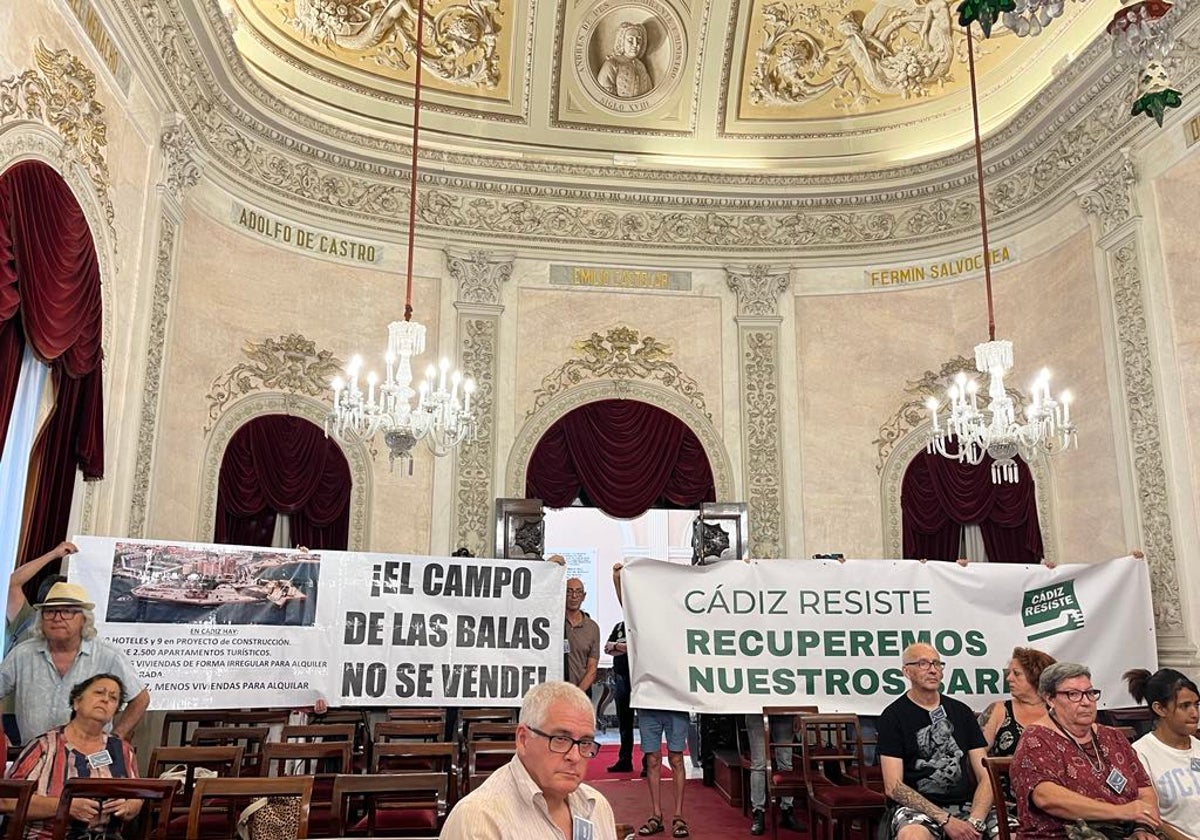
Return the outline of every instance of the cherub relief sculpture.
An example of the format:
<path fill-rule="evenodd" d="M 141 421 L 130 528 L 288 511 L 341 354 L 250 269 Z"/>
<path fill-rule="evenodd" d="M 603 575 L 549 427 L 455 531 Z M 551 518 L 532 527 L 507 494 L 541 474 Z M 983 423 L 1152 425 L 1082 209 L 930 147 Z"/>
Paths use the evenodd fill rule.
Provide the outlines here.
<path fill-rule="evenodd" d="M 602 89 L 614 96 L 622 98 L 636 98 L 649 93 L 653 88 L 653 81 L 643 60 L 647 45 L 646 27 L 640 23 L 626 21 L 621 23 L 616 33 L 613 52 L 606 58 L 597 75 L 597 82 Z"/>
<path fill-rule="evenodd" d="M 362 60 L 395 69 L 406 69 L 411 61 L 416 31 L 416 4 L 410 0 L 278 0 L 281 11 L 295 29 L 310 40 L 328 47 L 363 53 Z M 500 63 L 497 47 L 499 0 L 467 0 L 426 14 L 425 38 L 420 51 L 423 68 L 445 81 L 461 86 L 495 88 L 500 81 Z"/>
<path fill-rule="evenodd" d="M 866 13 L 848 8 L 846 2 L 821 6 L 786 0 L 765 5 L 763 35 L 750 81 L 749 99 L 756 104 L 798 105 L 831 95 L 833 108 L 858 113 L 886 98 L 910 99 L 931 95 L 951 79 L 957 51 L 949 0 L 876 0 Z"/>

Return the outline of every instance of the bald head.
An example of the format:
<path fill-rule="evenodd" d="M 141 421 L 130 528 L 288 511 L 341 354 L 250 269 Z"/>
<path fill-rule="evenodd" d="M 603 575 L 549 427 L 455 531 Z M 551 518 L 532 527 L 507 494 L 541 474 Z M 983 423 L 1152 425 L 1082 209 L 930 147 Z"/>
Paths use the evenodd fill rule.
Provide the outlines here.
<path fill-rule="evenodd" d="M 905 648 L 902 654 L 902 663 L 907 664 L 922 659 L 933 660 L 937 660 L 939 656 L 935 648 L 928 644 L 918 642 L 911 644 Z"/>

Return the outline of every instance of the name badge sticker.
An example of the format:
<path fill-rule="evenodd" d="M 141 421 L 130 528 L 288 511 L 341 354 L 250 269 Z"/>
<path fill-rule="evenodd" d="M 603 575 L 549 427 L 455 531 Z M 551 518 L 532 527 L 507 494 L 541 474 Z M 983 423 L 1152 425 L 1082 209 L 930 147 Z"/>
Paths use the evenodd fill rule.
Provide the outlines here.
<path fill-rule="evenodd" d="M 579 816 L 572 816 L 572 840 L 593 840 L 595 831 L 593 822 Z"/>
<path fill-rule="evenodd" d="M 1190 767 L 1191 771 L 1196 772 L 1200 772 L 1200 758 L 1194 757 L 1190 759 Z"/>
<path fill-rule="evenodd" d="M 943 706 L 940 705 L 929 712 L 931 723 L 935 725 L 943 723 L 947 720 L 948 714 Z"/>
<path fill-rule="evenodd" d="M 1119 770 L 1113 768 L 1110 772 L 1106 780 L 1106 784 L 1117 794 L 1121 794 L 1127 785 L 1127 780 Z"/>
<path fill-rule="evenodd" d="M 570 642 L 569 638 L 564 637 L 563 646 L 563 654 L 569 655 L 571 651 L 570 646 Z"/>
<path fill-rule="evenodd" d="M 103 749 L 86 757 L 90 767 L 97 768 L 108 766 L 112 764 L 113 760 L 107 749 Z"/>

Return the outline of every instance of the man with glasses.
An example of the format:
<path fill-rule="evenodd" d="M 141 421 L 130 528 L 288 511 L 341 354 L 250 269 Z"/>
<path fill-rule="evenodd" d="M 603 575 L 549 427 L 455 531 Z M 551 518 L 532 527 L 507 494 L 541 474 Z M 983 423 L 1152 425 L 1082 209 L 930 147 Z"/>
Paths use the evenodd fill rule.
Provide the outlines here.
<path fill-rule="evenodd" d="M 75 685 L 97 674 L 115 674 L 126 688 L 127 705 L 113 722 L 113 733 L 128 740 L 150 703 L 150 695 L 129 659 L 119 648 L 97 637 L 92 611 L 94 607 L 81 585 L 60 582 L 53 585 L 41 603 L 35 605 L 39 617 L 31 638 L 17 645 L 0 663 L 0 698 L 15 693 L 15 712 L 22 743 L 27 743 L 50 729 L 67 723 L 71 715 L 70 693 Z"/>
<path fill-rule="evenodd" d="M 516 735 L 516 756 L 455 805 L 439 835 L 442 840 L 617 840 L 613 811 L 605 798 L 583 782 L 589 760 L 597 754 L 594 710 L 588 697 L 574 685 L 562 681 L 536 685 L 523 698 Z"/>
<path fill-rule="evenodd" d="M 580 578 L 571 578 L 567 581 L 564 634 L 564 678 L 587 694 L 596 678 L 600 647 L 600 632 L 598 624 L 581 609 L 587 592 Z"/>
<path fill-rule="evenodd" d="M 909 690 L 886 708 L 878 721 L 878 749 L 885 793 L 896 805 L 890 821 L 891 836 L 899 840 L 976 840 L 995 827 L 990 784 L 983 763 L 987 744 L 974 713 L 967 705 L 941 694 L 940 685 L 945 666 L 934 647 L 919 643 L 908 646 L 902 656 L 903 671 L 910 684 Z"/>

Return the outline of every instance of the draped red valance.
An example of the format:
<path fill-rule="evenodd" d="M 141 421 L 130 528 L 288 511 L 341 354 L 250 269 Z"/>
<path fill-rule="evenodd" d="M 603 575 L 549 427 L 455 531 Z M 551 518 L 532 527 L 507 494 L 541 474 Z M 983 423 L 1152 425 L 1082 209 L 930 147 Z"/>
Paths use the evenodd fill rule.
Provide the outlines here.
<path fill-rule="evenodd" d="M 321 428 L 302 418 L 280 415 L 266 415 L 247 422 L 233 435 L 226 450 L 219 475 L 215 538 L 218 543 L 270 546 L 278 513 L 289 515 L 293 543 L 315 549 L 346 550 L 348 543 L 351 474 L 344 455 L 332 439 L 326 438 Z"/>
<path fill-rule="evenodd" d="M 654 507 L 693 508 L 706 501 L 715 501 L 714 479 L 705 451 L 694 432 L 678 418 L 655 406 L 632 400 L 605 400 L 586 404 L 564 416 L 546 431 L 535 449 L 527 471 L 526 498 L 541 498 L 548 507 L 568 507 L 581 497 L 614 518 L 633 518 Z"/>
<path fill-rule="evenodd" d="M 91 481 L 104 477 L 102 353 L 103 314 L 99 265 L 94 243 L 83 212 L 62 177 L 47 164 L 26 160 L 0 174 L 0 443 L 7 433 L 26 342 L 37 358 L 50 366 L 55 395 L 54 411 L 36 439 L 30 461 L 29 511 L 17 563 L 44 553 L 65 538 L 77 468 Z"/>
<path fill-rule="evenodd" d="M 920 452 L 911 462 L 903 478 L 901 493 L 904 557 L 943 560 L 958 559 L 962 525 L 979 524 L 989 560 L 996 562 L 1038 563 L 1045 556 L 1036 505 L 1035 486 L 1028 466 L 1020 457 L 1016 457 L 1019 479 L 1017 483 L 993 484 L 991 477 L 992 458 L 988 456 L 977 466 L 957 462 L 935 453 Z"/>

